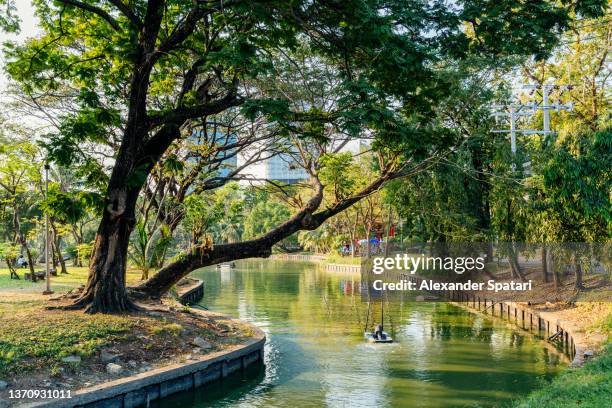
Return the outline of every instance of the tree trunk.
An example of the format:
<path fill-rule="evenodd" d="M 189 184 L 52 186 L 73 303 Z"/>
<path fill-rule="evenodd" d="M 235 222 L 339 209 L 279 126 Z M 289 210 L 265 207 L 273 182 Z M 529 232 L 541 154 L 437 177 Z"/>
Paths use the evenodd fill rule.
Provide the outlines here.
<path fill-rule="evenodd" d="M 21 229 L 18 212 L 18 208 L 15 203 L 13 216 L 14 236 L 19 243 L 25 251 L 28 259 L 28 265 L 32 278 L 32 282 L 36 282 L 36 277 L 34 273 L 33 259 L 32 258 L 31 253 L 27 245 L 26 239 Z M 15 272 L 15 276 L 19 279 L 18 275 Z M 11 273 L 11 277 L 14 275 Z M 8 260 L 7 265 L 8 267 Z"/>
<path fill-rule="evenodd" d="M 126 289 L 126 272 L 129 238 L 135 224 L 134 218 L 136 199 L 138 191 L 131 190 L 128 194 L 125 189 L 114 189 L 110 195 L 110 204 L 106 207 L 96 236 L 87 284 L 83 294 L 68 308 L 84 308 L 89 313 L 119 313 L 137 310 L 137 308 L 128 297 Z"/>
<path fill-rule="evenodd" d="M 52 262 L 52 265 L 53 269 L 57 270 L 57 266 L 58 262 L 57 253 L 55 245 L 55 241 L 54 236 L 50 241 L 51 245 L 50 246 Z"/>
<path fill-rule="evenodd" d="M 491 263 L 494 262 L 494 247 L 492 242 L 488 242 L 487 244 L 486 261 L 487 263 Z"/>
<path fill-rule="evenodd" d="M 559 288 L 561 286 L 560 277 L 558 272 L 555 267 L 554 260 L 550 248 L 547 251 L 547 266 L 552 275 L 555 288 Z"/>
<path fill-rule="evenodd" d="M 514 247 L 514 243 L 509 243 L 509 248 L 508 246 L 509 252 L 509 260 L 513 277 L 517 277 L 521 279 L 520 280 L 524 282 L 525 278 L 521 270 L 521 268 L 518 260 L 518 256 Z"/>
<path fill-rule="evenodd" d="M 542 244 L 541 251 L 542 274 L 542 280 L 545 284 L 549 281 L 548 276 L 548 266 L 547 262 L 548 252 L 545 244 Z"/>
<path fill-rule="evenodd" d="M 54 255 L 57 259 L 60 266 L 61 274 L 67 274 L 66 266 L 61 251 L 61 238 L 57 232 L 56 224 L 51 220 L 50 225 L 52 230 L 53 242 L 53 249 Z"/>
<path fill-rule="evenodd" d="M 575 268 L 575 285 L 576 289 L 584 289 L 583 280 L 583 272 L 580 263 L 579 258 L 575 255 L 574 254 L 573 261 Z"/>
<path fill-rule="evenodd" d="M 75 224 L 71 225 L 71 226 L 73 237 L 75 241 L 75 244 L 77 247 L 82 244 L 83 239 L 81 235 L 77 232 L 77 228 Z M 78 267 L 82 267 L 82 264 L 81 257 L 78 250 L 77 251 L 77 255 L 73 261 L 73 266 Z"/>
<path fill-rule="evenodd" d="M 34 261 L 30 250 L 25 239 L 25 238 L 21 232 L 20 233 L 19 231 L 21 244 L 23 249 L 26 253 L 27 258 L 28 262 L 28 266 L 32 277 L 32 281 L 36 283 L 36 277 L 34 273 Z"/>
<path fill-rule="evenodd" d="M 20 278 L 16 271 L 15 265 L 12 259 L 7 259 L 5 260 L 10 273 L 10 279 L 15 279 L 20 280 Z"/>

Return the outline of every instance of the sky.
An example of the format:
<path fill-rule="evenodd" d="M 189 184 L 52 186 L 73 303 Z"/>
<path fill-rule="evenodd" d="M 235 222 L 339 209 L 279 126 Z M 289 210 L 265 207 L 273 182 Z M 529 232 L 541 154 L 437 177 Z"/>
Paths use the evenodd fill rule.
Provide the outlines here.
<path fill-rule="evenodd" d="M 21 32 L 17 35 L 0 32 L 0 44 L 8 40 L 15 41 L 22 41 L 37 34 L 37 20 L 34 15 L 30 0 L 16 0 L 16 5 L 18 10 L 18 14 L 21 20 Z M 5 92 L 8 80 L 5 72 L 4 71 L 4 66 L 5 62 L 3 56 L 0 56 L 0 91 L 2 94 L 2 99 L 5 99 L 4 92 Z"/>

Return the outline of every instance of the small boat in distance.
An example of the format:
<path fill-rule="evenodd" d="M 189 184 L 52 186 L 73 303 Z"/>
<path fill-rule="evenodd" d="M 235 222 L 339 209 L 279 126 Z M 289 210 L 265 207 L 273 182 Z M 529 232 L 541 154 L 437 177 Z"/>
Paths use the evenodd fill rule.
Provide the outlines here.
<path fill-rule="evenodd" d="M 387 333 L 383 331 L 383 336 L 379 336 L 378 338 L 371 332 L 365 332 L 364 334 L 364 338 L 370 343 L 393 343 L 393 340 L 391 336 Z"/>
<path fill-rule="evenodd" d="M 217 269 L 222 270 L 229 270 L 235 268 L 236 264 L 233 262 L 230 263 L 225 263 L 217 264 L 216 267 Z"/>

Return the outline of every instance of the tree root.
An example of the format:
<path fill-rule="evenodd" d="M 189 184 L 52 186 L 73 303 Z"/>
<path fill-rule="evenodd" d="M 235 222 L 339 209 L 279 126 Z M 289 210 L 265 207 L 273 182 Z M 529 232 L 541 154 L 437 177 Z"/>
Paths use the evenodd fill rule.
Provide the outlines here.
<path fill-rule="evenodd" d="M 48 306 L 47 310 L 62 310 L 66 311 L 83 310 L 88 314 L 104 313 L 107 314 L 120 314 L 138 312 L 143 310 L 138 306 L 128 297 L 121 298 L 116 301 L 109 301 L 109 299 L 96 299 L 91 293 L 86 293 L 71 303 L 63 305 L 53 306 Z"/>

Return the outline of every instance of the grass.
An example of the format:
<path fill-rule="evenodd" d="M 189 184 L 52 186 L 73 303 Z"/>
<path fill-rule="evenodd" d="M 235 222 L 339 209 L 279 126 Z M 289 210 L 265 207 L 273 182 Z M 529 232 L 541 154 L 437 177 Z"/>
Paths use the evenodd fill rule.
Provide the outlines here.
<path fill-rule="evenodd" d="M 43 309 L 42 301 L 8 299 L 0 301 L 0 320 L 2 324 L 0 340 L 0 378 L 5 378 L 9 375 L 16 375 L 42 368 L 57 366 L 63 357 L 70 355 L 90 356 L 109 344 L 116 341 L 126 339 L 132 330 L 143 323 L 128 316 L 102 315 L 86 315 L 82 313 L 73 313 L 51 312 Z"/>
<path fill-rule="evenodd" d="M 22 278 L 27 269 L 19 269 L 20 280 L 11 279 L 8 269 L 0 267 L 0 379 L 6 379 L 9 375 L 17 375 L 39 369 L 59 367 L 62 358 L 72 354 L 87 358 L 105 347 L 118 341 L 125 341 L 138 329 L 157 335 L 175 334 L 178 325 L 156 323 L 146 327 L 149 322 L 128 316 L 106 315 L 99 314 L 91 315 L 75 312 L 49 311 L 45 309 L 46 297 L 40 296 L 46 285 L 44 280 L 33 282 Z M 56 277 L 51 277 L 51 285 L 53 290 L 58 293 L 64 292 L 86 283 L 89 268 L 68 266 L 68 274 L 60 274 Z M 141 277 L 140 271 L 129 270 L 127 276 L 128 283 L 136 283 Z"/>
<path fill-rule="evenodd" d="M 182 360 L 187 353 L 193 353 L 194 347 L 192 341 L 195 336 L 202 336 L 213 346 L 208 352 L 224 349 L 244 342 L 254 334 L 249 326 L 242 327 L 240 322 L 225 322 L 216 316 L 204 317 L 190 313 L 190 309 L 170 300 L 157 314 L 142 313 L 123 315 L 86 314 L 82 311 L 48 310 L 49 297 L 42 295 L 45 285 L 44 280 L 34 283 L 23 279 L 11 281 L 8 269 L 0 269 L 0 380 L 8 382 L 11 387 L 35 388 L 49 379 L 76 389 L 86 382 L 94 384 L 114 377 L 107 373 L 101 358 L 101 350 L 107 350 L 125 357 L 121 362 L 126 370 L 126 375 L 137 372 L 145 366 L 164 365 Z M 88 268 L 69 267 L 67 274 L 52 277 L 52 289 L 59 294 L 84 284 L 88 275 Z M 128 284 L 138 283 L 141 275 L 138 270 L 129 270 L 127 276 Z M 80 362 L 62 361 L 67 356 L 80 356 Z M 0 402 L 6 392 L 0 389 Z M 125 362 L 135 363 L 126 367 Z M 25 270 L 19 270 L 22 277 Z"/>
<path fill-rule="evenodd" d="M 12 293 L 0 296 L 0 380 L 14 382 L 34 375 L 45 378 L 65 375 L 68 368 L 74 377 L 77 369 L 79 373 L 94 370 L 104 370 L 104 365 L 100 366 L 98 355 L 102 349 L 120 350 L 127 358 L 165 364 L 174 356 L 193 351 L 193 345 L 189 342 L 196 336 L 202 336 L 214 345 L 212 350 L 222 349 L 235 344 L 240 344 L 253 335 L 251 326 L 235 321 L 227 321 L 217 318 L 203 320 L 180 312 L 154 316 L 144 314 L 132 315 L 122 315 L 86 314 L 81 311 L 48 310 L 46 297 L 35 293 Z M 72 364 L 61 360 L 68 356 L 81 356 L 81 362 Z"/>
<path fill-rule="evenodd" d="M 612 344 L 608 344 L 600 356 L 585 364 L 582 368 L 570 369 L 554 379 L 551 383 L 536 391 L 517 403 L 515 407 L 526 408 L 536 407 L 559 408 L 575 407 L 584 408 L 595 408 L 608 407 L 612 398 Z"/>
<path fill-rule="evenodd" d="M 38 280 L 36 283 L 23 279 L 25 272 L 29 272 L 29 269 L 19 269 L 18 273 L 21 279 L 10 279 L 10 274 L 8 268 L 0 268 L 0 291 L 3 289 L 38 292 L 42 292 L 45 287 L 45 280 Z M 51 285 L 53 290 L 60 291 L 66 291 L 86 283 L 89 271 L 87 267 L 81 267 L 67 266 L 68 274 L 60 274 L 59 272 L 57 277 L 51 277 Z M 137 270 L 129 269 L 127 273 L 127 278 L 128 284 L 137 283 L 141 276 L 141 272 Z M 35 267 L 36 271 L 41 270 L 41 267 Z"/>
<path fill-rule="evenodd" d="M 340 264 L 361 265 L 361 258 L 358 256 L 354 257 L 348 256 L 342 256 L 338 254 L 334 253 L 325 255 L 324 264 Z"/>

